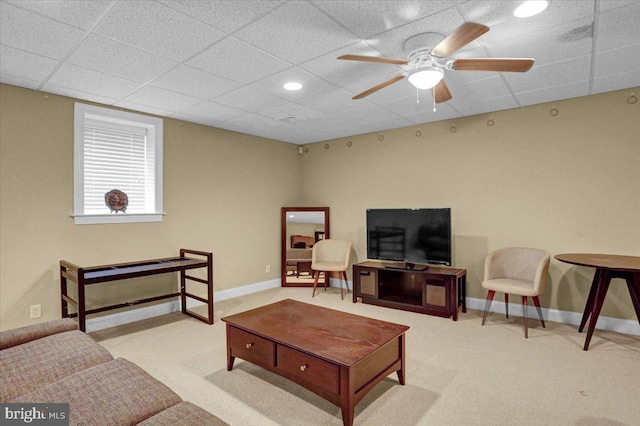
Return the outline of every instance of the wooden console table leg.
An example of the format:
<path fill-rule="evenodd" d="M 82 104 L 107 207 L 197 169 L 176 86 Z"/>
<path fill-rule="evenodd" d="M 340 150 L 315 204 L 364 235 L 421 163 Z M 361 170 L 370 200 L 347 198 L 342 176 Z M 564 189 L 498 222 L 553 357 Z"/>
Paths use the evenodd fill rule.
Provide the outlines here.
<path fill-rule="evenodd" d="M 85 294 L 84 273 L 79 268 L 78 273 L 78 281 L 77 285 L 78 289 L 78 316 L 79 328 L 82 332 L 86 332 L 86 313 Z"/>
<path fill-rule="evenodd" d="M 354 383 L 350 368 L 344 366 L 340 366 L 340 401 L 342 417 L 344 426 L 352 426 L 354 421 L 355 403 L 355 392 Z"/>
<path fill-rule="evenodd" d="M 68 296 L 67 293 L 67 278 L 63 275 L 66 271 L 66 267 L 60 265 L 60 271 L 61 293 L 61 318 L 65 318 L 69 317 L 68 307 L 68 303 L 64 298 Z"/>

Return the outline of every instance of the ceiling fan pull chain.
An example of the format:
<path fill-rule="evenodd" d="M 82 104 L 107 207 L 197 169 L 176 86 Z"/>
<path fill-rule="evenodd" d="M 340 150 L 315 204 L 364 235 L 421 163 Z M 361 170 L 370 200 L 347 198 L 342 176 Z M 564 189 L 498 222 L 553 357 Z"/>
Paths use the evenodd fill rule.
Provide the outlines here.
<path fill-rule="evenodd" d="M 433 111 L 434 113 L 436 112 L 436 108 L 435 91 L 435 86 L 432 90 L 433 98 Z"/>

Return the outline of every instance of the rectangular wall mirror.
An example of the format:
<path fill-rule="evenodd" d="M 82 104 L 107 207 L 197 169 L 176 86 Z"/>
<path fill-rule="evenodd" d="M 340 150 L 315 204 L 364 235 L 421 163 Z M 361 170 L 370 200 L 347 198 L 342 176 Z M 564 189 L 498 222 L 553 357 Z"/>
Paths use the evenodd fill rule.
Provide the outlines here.
<path fill-rule="evenodd" d="M 281 212 L 281 267 L 282 287 L 313 287 L 313 273 L 311 269 L 311 257 L 313 245 L 320 240 L 329 238 L 329 207 L 282 207 Z M 318 283 L 324 285 L 324 277 L 322 273 Z"/>

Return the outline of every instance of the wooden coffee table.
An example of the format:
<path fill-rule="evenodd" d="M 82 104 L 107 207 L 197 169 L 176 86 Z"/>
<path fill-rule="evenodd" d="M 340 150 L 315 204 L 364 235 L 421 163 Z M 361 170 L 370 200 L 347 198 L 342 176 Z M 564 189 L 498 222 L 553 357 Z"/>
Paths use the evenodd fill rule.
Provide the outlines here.
<path fill-rule="evenodd" d="M 400 384 L 405 385 L 405 333 L 409 327 L 286 299 L 279 302 L 222 318 L 226 322 L 227 350 L 227 370 L 231 372 L 236 356 L 291 380 L 341 407 L 343 423 L 348 426 L 353 425 L 355 405 L 377 384 L 390 374 L 396 371 Z"/>

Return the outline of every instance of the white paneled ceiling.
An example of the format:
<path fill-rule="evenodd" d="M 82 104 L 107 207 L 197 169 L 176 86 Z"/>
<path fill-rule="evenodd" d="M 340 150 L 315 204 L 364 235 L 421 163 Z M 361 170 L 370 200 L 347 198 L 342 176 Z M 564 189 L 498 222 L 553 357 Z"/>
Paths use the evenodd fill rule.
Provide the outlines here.
<path fill-rule="evenodd" d="M 526 19 L 514 18 L 513 11 L 522 1 L 482 0 L 460 1 L 390 0 L 287 1 L 249 0 L 0 0 L 0 82 L 299 144 L 395 128 L 640 86 L 640 0 L 552 0 L 542 14 Z M 352 101 L 353 96 L 405 71 L 398 65 L 336 60 L 346 53 L 408 59 L 402 47 L 406 39 L 422 32 L 450 33 L 467 20 L 490 26 L 491 30 L 454 54 L 452 58 L 485 57 L 531 57 L 537 61 L 527 73 L 445 71 L 445 79 L 454 98 L 433 108 L 432 91 L 419 92 L 405 79 L 363 98 Z M 292 93 L 281 86 L 288 81 L 299 81 L 304 87 Z"/>

